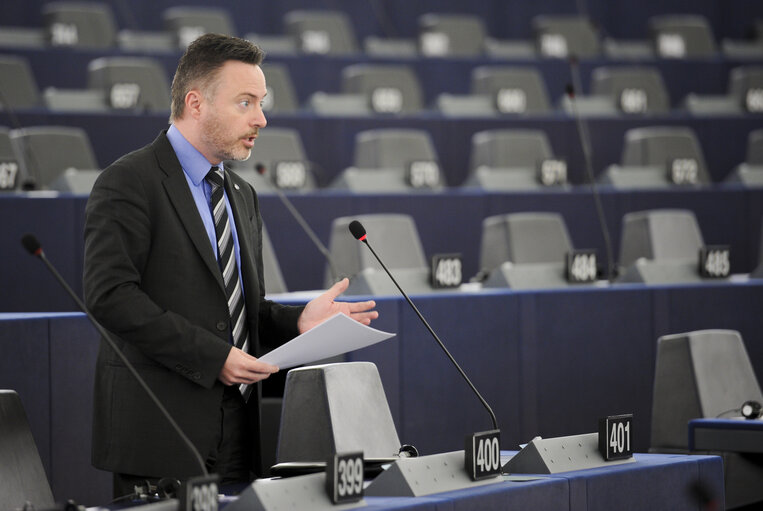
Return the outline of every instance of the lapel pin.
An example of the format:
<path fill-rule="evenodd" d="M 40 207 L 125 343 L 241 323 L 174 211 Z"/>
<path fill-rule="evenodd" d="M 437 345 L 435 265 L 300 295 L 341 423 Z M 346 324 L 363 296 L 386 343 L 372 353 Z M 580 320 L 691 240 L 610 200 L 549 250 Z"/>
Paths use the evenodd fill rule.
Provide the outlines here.
<path fill-rule="evenodd" d="M 236 190 L 240 190 L 240 189 L 239 185 L 234 183 L 234 187 Z"/>

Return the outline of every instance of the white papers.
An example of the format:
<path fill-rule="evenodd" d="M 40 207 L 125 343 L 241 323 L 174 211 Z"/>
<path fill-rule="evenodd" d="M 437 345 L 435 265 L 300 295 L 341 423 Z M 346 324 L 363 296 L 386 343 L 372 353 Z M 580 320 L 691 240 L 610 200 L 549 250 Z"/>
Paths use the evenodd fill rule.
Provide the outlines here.
<path fill-rule="evenodd" d="M 366 347 L 390 338 L 396 334 L 381 331 L 361 324 L 342 313 L 338 313 L 324 322 L 263 356 L 258 360 L 278 366 L 281 370 L 331 357 Z"/>

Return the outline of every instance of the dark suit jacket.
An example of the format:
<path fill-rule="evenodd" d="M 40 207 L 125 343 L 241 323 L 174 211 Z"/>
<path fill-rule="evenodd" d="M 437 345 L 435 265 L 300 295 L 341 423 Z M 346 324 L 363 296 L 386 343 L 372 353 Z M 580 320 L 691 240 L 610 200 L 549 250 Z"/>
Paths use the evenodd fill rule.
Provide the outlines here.
<path fill-rule="evenodd" d="M 204 458 L 212 450 L 221 415 L 220 407 L 224 386 L 217 378 L 230 350 L 228 313 L 220 269 L 175 152 L 163 131 L 153 143 L 123 157 L 103 171 L 92 190 L 86 209 L 84 277 L 84 289 L 87 307 L 104 327 L 115 334 L 117 343 Z M 92 460 L 96 468 L 139 475 L 183 477 L 200 474 L 198 463 L 113 350 L 102 339 L 95 376 Z M 257 357 L 298 334 L 296 323 L 302 308 L 283 306 L 264 299 L 261 223 L 256 194 L 250 185 L 233 173 L 226 172 L 226 189 L 236 223 L 241 255 L 241 270 L 249 322 L 251 354 Z M 259 423 L 259 396 L 256 390 L 247 404 L 255 428 Z M 253 467 L 258 467 L 259 432 L 253 431 Z"/>

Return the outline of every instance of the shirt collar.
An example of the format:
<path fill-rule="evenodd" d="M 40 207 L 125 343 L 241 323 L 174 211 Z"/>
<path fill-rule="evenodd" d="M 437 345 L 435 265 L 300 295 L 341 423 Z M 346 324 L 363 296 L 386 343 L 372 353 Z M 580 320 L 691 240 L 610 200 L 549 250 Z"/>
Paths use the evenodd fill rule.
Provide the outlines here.
<path fill-rule="evenodd" d="M 212 166 L 209 162 L 182 134 L 173 123 L 167 131 L 167 136 L 177 156 L 183 170 L 197 187 L 205 178 Z"/>

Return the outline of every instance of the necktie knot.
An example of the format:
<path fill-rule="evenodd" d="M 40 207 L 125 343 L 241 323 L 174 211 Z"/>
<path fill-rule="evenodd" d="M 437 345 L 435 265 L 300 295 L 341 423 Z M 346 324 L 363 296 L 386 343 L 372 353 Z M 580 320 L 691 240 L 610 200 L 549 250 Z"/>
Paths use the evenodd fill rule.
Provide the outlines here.
<path fill-rule="evenodd" d="M 223 181 L 224 181 L 222 169 L 214 165 L 207 174 L 205 178 L 210 184 L 213 189 L 219 188 L 223 186 Z"/>

